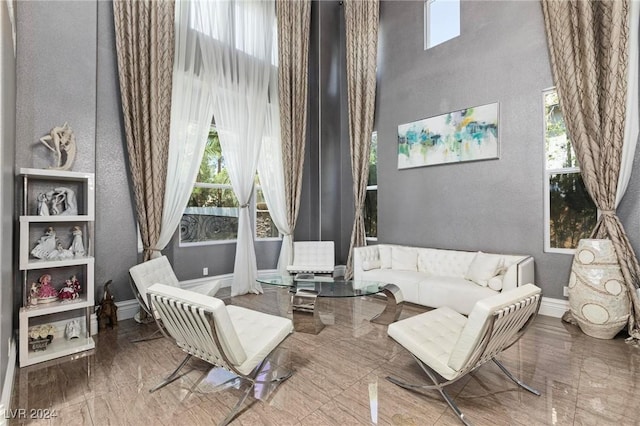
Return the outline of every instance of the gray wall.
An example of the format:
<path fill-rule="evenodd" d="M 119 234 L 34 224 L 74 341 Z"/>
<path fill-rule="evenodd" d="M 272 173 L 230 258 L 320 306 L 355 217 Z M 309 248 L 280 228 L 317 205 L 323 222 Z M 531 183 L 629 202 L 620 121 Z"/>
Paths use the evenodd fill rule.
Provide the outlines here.
<path fill-rule="evenodd" d="M 462 36 L 428 51 L 422 49 L 422 2 L 381 2 L 380 36 L 376 127 L 379 133 L 379 241 L 425 246 L 531 254 L 536 257 L 538 281 L 549 297 L 561 297 L 572 256 L 543 254 L 543 155 L 541 91 L 552 84 L 539 2 L 462 2 Z M 96 255 L 96 289 L 111 278 L 117 301 L 132 299 L 126 272 L 139 258 L 120 107 L 111 1 L 59 2 L 18 2 L 18 70 L 16 167 L 45 167 L 51 158 L 37 140 L 54 126 L 69 121 L 76 133 L 80 151 L 74 170 L 96 171 L 97 186 Z M 338 2 L 314 2 L 312 6 L 308 140 L 301 207 L 295 239 L 336 241 L 336 262 L 345 263 L 353 218 L 347 123 L 343 10 Z M 501 103 L 501 156 L 499 160 L 422 168 L 399 171 L 396 165 L 396 125 L 458 109 L 490 102 Z M 232 273 L 235 243 L 184 248 L 175 237 L 166 250 L 180 280 L 199 278 L 205 266 L 211 275 Z M 640 173 L 636 172 L 619 211 L 637 247 L 640 224 L 636 213 L 640 196 Z M 276 265 L 280 242 L 257 242 L 256 247 L 259 269 L 271 269 Z"/>
<path fill-rule="evenodd" d="M 15 146 L 12 142 L 15 138 L 15 96 L 16 86 L 15 63 L 12 29 L 6 1 L 0 5 L 0 138 L 4 142 L 0 144 L 0 212 L 2 212 L 0 223 L 0 383 L 4 383 L 8 365 L 8 343 L 13 333 L 12 315 L 13 297 L 13 219 L 12 215 L 14 203 L 14 156 Z M 9 395 L 2 395 L 4 399 Z"/>
<path fill-rule="evenodd" d="M 428 50 L 423 50 L 423 2 L 381 2 L 380 41 L 378 68 L 379 77 L 377 109 L 378 150 L 379 241 L 421 246 L 534 255 L 536 262 L 536 280 L 547 297 L 562 298 L 562 288 L 568 281 L 572 255 L 544 254 L 543 181 L 544 156 L 542 90 L 553 85 L 540 3 L 535 1 L 486 2 L 464 1 L 461 8 L 461 36 Z M 397 125 L 463 108 L 493 102 L 500 103 L 500 160 L 434 166 L 401 170 L 397 169 Z M 637 244 L 638 220 L 633 212 L 639 202 L 637 172 L 623 208 L 632 238 Z"/>

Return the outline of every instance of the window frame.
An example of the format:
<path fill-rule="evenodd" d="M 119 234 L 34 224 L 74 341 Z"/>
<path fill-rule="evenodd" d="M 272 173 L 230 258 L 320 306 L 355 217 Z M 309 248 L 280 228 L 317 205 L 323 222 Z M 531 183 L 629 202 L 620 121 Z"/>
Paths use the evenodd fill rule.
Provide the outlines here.
<path fill-rule="evenodd" d="M 544 211 L 544 244 L 543 253 L 574 255 L 576 250 L 575 248 L 565 248 L 551 247 L 550 222 L 551 199 L 550 188 L 550 180 L 552 176 L 560 174 L 581 174 L 580 166 L 549 169 L 547 167 L 547 156 L 548 158 L 546 139 L 547 127 L 545 99 L 545 95 L 552 91 L 557 91 L 556 87 L 553 86 L 542 90 L 542 95 L 541 99 L 543 122 L 542 130 L 543 152 L 543 165 L 544 185 L 543 183 L 544 197 L 543 205 Z M 597 218 L 601 212 L 597 208 Z"/>
<path fill-rule="evenodd" d="M 230 244 L 234 244 L 237 242 L 237 238 L 233 239 L 209 240 L 204 241 L 186 242 L 182 241 L 180 229 L 177 229 L 178 235 L 179 247 L 185 247 L 206 246 L 211 245 Z M 231 184 L 215 184 L 209 183 L 195 182 L 192 188 L 192 192 L 196 188 L 219 189 L 228 189 L 233 191 L 233 188 Z M 238 210 L 241 207 L 237 207 Z M 238 218 L 239 216 L 239 210 L 238 212 Z M 235 197 L 235 191 L 234 194 Z M 255 223 L 254 226 L 255 229 Z"/>
<path fill-rule="evenodd" d="M 445 43 L 456 38 L 461 36 L 462 30 L 462 24 L 461 19 L 462 15 L 461 11 L 462 7 L 462 0 L 455 0 L 458 4 L 458 34 L 453 36 L 438 43 L 430 46 L 431 42 L 429 32 L 430 32 L 431 14 L 432 14 L 430 6 L 438 0 L 424 0 L 423 10 L 424 20 L 423 30 L 424 44 L 424 49 L 425 51 Z"/>
<path fill-rule="evenodd" d="M 257 216 L 258 212 L 257 207 L 257 193 L 259 190 L 262 191 L 262 185 L 254 184 L 253 193 L 252 197 L 253 219 L 253 224 L 254 242 L 259 242 L 282 241 L 283 236 L 278 229 L 278 237 L 258 237 L 257 232 Z M 268 216 L 271 216 L 270 211 Z"/>
<path fill-rule="evenodd" d="M 377 169 L 378 157 L 376 152 L 376 185 L 367 185 L 366 190 L 367 194 L 370 191 L 376 191 L 376 201 L 377 201 L 378 184 L 377 183 Z M 378 242 L 378 236 L 372 237 L 366 235 L 366 228 L 365 231 L 365 241 L 370 242 Z M 377 130 L 373 130 L 371 138 L 371 142 L 373 142 L 375 136 L 376 144 L 376 151 L 377 149 L 378 134 Z M 376 202 L 376 218 L 378 218 L 379 209 L 378 208 L 378 203 Z"/>

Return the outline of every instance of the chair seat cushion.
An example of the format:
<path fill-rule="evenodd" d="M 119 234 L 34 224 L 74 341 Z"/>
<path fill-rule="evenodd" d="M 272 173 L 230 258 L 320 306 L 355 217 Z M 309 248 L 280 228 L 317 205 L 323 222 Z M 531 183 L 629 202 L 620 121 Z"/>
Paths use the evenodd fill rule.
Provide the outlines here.
<path fill-rule="evenodd" d="M 226 307 L 227 311 L 247 358 L 242 364 L 234 366 L 243 374 L 248 374 L 280 344 L 289 334 L 293 332 L 293 325 L 290 319 L 255 311 L 237 306 L 230 305 Z"/>
<path fill-rule="evenodd" d="M 451 379 L 457 376 L 458 372 L 447 365 L 452 351 L 467 320 L 464 316 L 447 307 L 443 307 L 393 323 L 388 326 L 388 335 L 423 362 L 428 365 L 446 379 Z"/>

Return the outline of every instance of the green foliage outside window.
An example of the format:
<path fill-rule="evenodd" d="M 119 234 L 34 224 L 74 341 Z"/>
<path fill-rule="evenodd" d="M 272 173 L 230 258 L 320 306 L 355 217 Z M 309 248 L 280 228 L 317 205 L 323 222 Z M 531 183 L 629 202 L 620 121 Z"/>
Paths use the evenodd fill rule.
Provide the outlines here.
<path fill-rule="evenodd" d="M 199 183 L 222 184 L 227 185 L 231 184 L 229 177 L 228 172 L 224 166 L 224 159 L 217 130 L 212 127 L 209 134 L 203 157 L 196 180 Z M 205 188 L 197 187 L 193 189 L 187 207 L 237 207 L 238 203 L 232 189 L 216 188 Z"/>
<path fill-rule="evenodd" d="M 576 155 L 567 134 L 565 123 L 561 112 L 557 92 L 554 90 L 544 93 L 545 111 L 545 132 L 546 166 L 548 171 L 549 187 L 549 244 L 551 248 L 563 248 L 570 249 L 575 248 L 580 239 L 589 237 L 596 223 L 597 217 L 597 209 L 587 191 L 579 171 Z"/>

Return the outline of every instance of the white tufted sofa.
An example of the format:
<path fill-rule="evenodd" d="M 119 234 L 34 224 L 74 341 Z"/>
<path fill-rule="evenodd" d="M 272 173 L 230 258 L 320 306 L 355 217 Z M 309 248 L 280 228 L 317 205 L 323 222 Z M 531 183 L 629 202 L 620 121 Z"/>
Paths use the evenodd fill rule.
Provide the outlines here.
<path fill-rule="evenodd" d="M 475 252 L 413 247 L 387 244 L 355 248 L 353 261 L 354 273 L 354 280 L 365 280 L 396 284 L 401 290 L 405 301 L 435 308 L 446 306 L 464 315 L 468 315 L 477 301 L 534 281 L 534 260 L 532 256 L 520 255 L 492 254 Z M 470 269 L 478 260 L 475 256 L 481 256 L 484 260 L 498 263 L 495 275 L 485 281 L 467 279 L 471 273 Z"/>

